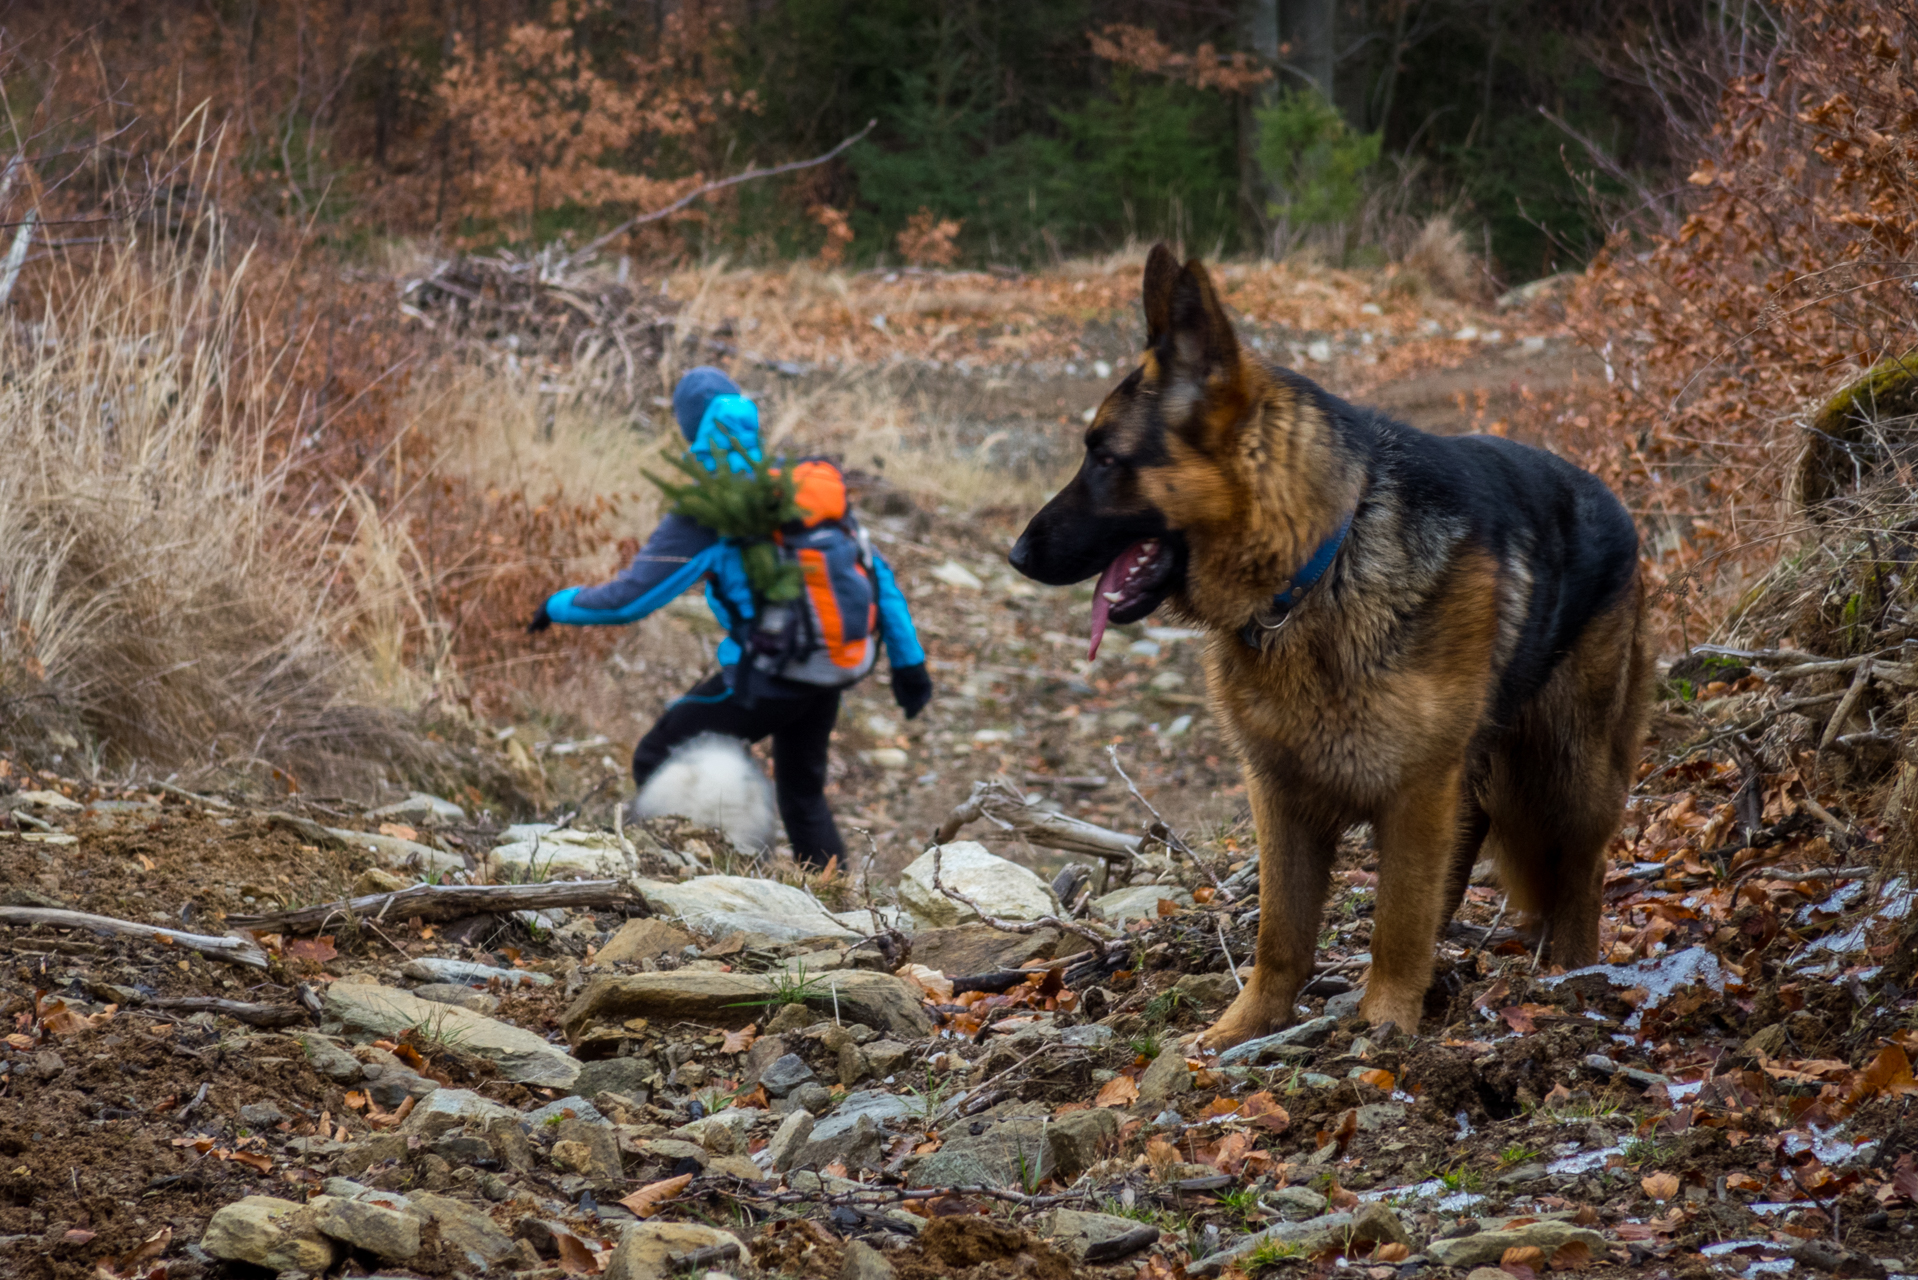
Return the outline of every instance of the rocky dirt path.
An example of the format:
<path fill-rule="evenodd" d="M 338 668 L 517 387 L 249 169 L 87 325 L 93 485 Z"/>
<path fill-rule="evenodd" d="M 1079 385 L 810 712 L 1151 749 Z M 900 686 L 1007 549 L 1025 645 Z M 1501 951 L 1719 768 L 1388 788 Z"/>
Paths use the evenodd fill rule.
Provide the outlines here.
<path fill-rule="evenodd" d="M 1476 885 L 1448 939 L 1420 1035 L 1375 1036 L 1354 1017 L 1376 878 L 1362 839 L 1348 844 L 1315 980 L 1290 1031 L 1215 1057 L 1187 1057 L 1181 1041 L 1233 995 L 1258 910 L 1250 851 L 1233 837 L 1200 839 L 1196 862 L 1149 843 L 1110 886 L 1046 879 L 964 840 L 971 826 L 941 852 L 942 877 L 1003 921 L 1067 914 L 1104 942 L 1049 926 L 996 930 L 930 886 L 930 857 L 901 870 L 871 907 L 843 886 L 713 874 L 731 863 L 719 836 L 669 824 L 615 831 L 492 830 L 424 797 L 385 815 L 295 803 L 283 812 L 155 789 L 105 794 L 8 762 L 0 1060 L 0 1271 L 19 1276 L 753 1274 L 848 1277 L 1261 1275 L 1362 1267 L 1370 1280 L 1492 1267 L 1521 1280 L 1547 1269 L 1656 1274 L 1897 1274 L 1914 1269 L 1910 960 L 1907 882 L 1871 875 L 1773 779 L 1758 826 L 1741 840 L 1729 824 L 1737 771 L 1687 765 L 1654 781 L 1608 877 L 1607 966 L 1568 975 L 1540 971 L 1491 884 Z M 599 908 L 452 914 L 421 897 L 318 912 L 324 925 L 254 923 L 265 969 L 186 949 L 178 938 L 232 933 L 248 918 L 431 880 L 511 879 L 544 863 L 547 890 L 572 876 L 613 883 Z M 50 909 L 86 911 L 181 932 L 155 941 L 36 922 Z"/>

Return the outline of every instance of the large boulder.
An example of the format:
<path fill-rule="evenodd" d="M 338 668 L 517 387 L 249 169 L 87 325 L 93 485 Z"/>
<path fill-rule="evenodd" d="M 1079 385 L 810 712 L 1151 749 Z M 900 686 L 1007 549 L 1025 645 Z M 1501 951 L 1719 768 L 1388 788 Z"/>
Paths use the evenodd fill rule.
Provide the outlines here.
<path fill-rule="evenodd" d="M 845 1024 L 861 1023 L 902 1039 L 922 1039 L 931 1033 L 931 1024 L 914 987 L 893 975 L 863 971 L 847 971 L 821 975 L 796 992 L 790 982 L 769 975 L 679 971 L 600 977 L 591 981 L 562 1018 L 562 1027 L 575 1044 L 595 1024 L 640 1017 L 738 1027 L 768 1018 L 776 1004 L 800 995 L 808 1008 L 827 1018 L 838 1015 Z"/>
<path fill-rule="evenodd" d="M 325 1015 L 339 1022 L 346 1034 L 367 1039 L 395 1037 L 416 1028 L 462 1052 L 493 1061 L 505 1078 L 517 1083 L 553 1088 L 571 1088 L 582 1064 L 536 1034 L 460 1007 L 421 999 L 404 991 L 372 984 L 333 983 L 325 991 Z"/>
<path fill-rule="evenodd" d="M 993 854 L 975 841 L 957 841 L 935 848 L 920 856 L 902 872 L 897 886 L 900 904 L 923 926 L 947 927 L 979 919 L 979 913 L 944 895 L 933 885 L 935 861 L 939 864 L 940 883 L 970 898 L 989 917 L 1020 923 L 1058 914 L 1060 908 L 1049 886 L 1033 871 Z"/>

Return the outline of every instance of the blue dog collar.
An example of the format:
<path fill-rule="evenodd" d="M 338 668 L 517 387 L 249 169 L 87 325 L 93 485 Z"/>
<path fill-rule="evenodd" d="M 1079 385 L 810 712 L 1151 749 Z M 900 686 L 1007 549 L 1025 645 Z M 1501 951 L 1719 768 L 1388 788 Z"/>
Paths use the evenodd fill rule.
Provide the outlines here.
<path fill-rule="evenodd" d="M 1285 589 L 1273 596 L 1269 610 L 1271 622 L 1256 618 L 1245 625 L 1240 634 L 1243 643 L 1254 649 L 1263 649 L 1265 637 L 1285 624 L 1299 597 L 1319 581 L 1329 569 L 1349 531 L 1354 513 L 1348 515 L 1334 533 L 1319 545 L 1310 559 L 1295 573 Z"/>

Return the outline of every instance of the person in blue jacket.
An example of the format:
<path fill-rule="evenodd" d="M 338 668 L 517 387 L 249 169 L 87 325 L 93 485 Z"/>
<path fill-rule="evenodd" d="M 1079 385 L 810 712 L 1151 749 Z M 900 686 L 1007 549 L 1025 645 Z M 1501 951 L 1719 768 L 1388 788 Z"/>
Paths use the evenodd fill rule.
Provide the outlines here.
<path fill-rule="evenodd" d="M 561 589 L 542 605 L 527 630 L 540 633 L 556 622 L 569 625 L 626 624 L 645 617 L 695 585 L 705 583 L 707 603 L 727 635 L 717 650 L 721 671 L 700 682 L 669 707 L 636 747 L 632 769 L 641 788 L 676 746 L 702 733 L 717 732 L 755 743 L 771 735 L 777 802 L 796 859 L 817 867 L 846 852 L 824 794 L 829 740 L 839 712 L 841 688 L 796 682 L 742 666 L 739 640 L 753 616 L 753 602 L 737 545 L 689 519 L 669 514 L 661 521 L 629 567 L 606 584 Z M 711 471 L 724 464 L 746 470 L 745 456 L 761 461 L 757 408 L 721 370 L 701 366 L 682 376 L 673 394 L 673 412 L 693 454 Z M 886 561 L 871 554 L 881 643 L 888 657 L 894 699 L 910 720 L 930 702 L 932 686 L 908 606 Z"/>

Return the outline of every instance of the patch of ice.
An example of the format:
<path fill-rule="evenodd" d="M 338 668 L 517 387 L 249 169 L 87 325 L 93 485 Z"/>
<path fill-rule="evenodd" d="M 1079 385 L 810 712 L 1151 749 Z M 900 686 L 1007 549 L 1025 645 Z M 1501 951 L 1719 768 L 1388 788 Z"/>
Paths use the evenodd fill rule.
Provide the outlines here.
<path fill-rule="evenodd" d="M 1746 1277 L 1770 1274 L 1789 1274 L 1796 1265 L 1791 1258 L 1781 1258 L 1777 1259 L 1754 1261 L 1741 1273 Z"/>
<path fill-rule="evenodd" d="M 1674 1082 L 1666 1086 L 1668 1096 L 1671 1102 L 1678 1103 L 1685 1101 L 1701 1090 L 1704 1080 L 1687 1082 Z"/>
<path fill-rule="evenodd" d="M 1615 1146 L 1601 1150 L 1581 1152 L 1552 1161 L 1547 1166 L 1547 1175 L 1557 1177 L 1568 1177 L 1596 1171 L 1605 1168 L 1608 1157 L 1622 1154 L 1622 1148 Z"/>
<path fill-rule="evenodd" d="M 1807 1210 L 1817 1208 L 1816 1202 L 1810 1201 L 1801 1202 L 1758 1202 L 1749 1204 L 1747 1208 L 1754 1213 L 1762 1215 L 1778 1214 L 1798 1210 Z"/>
<path fill-rule="evenodd" d="M 1702 1246 L 1699 1251 L 1702 1256 L 1709 1257 L 1721 1256 L 1747 1248 L 1764 1248 L 1777 1249 L 1781 1247 L 1768 1240 L 1755 1240 L 1724 1241 Z"/>
<path fill-rule="evenodd" d="M 1629 964 L 1595 965 L 1563 975 L 1542 979 L 1545 985 L 1552 986 L 1585 975 L 1601 975 L 1611 986 L 1624 989 L 1643 988 L 1648 994 L 1622 1026 L 1634 1030 L 1639 1026 L 1644 1012 L 1655 1008 L 1680 989 L 1702 983 L 1718 994 L 1724 993 L 1730 980 L 1727 972 L 1715 955 L 1701 947 L 1693 946 L 1658 957 Z"/>

